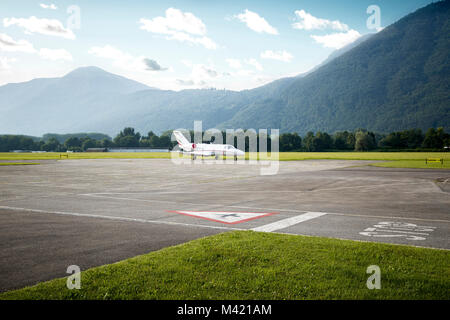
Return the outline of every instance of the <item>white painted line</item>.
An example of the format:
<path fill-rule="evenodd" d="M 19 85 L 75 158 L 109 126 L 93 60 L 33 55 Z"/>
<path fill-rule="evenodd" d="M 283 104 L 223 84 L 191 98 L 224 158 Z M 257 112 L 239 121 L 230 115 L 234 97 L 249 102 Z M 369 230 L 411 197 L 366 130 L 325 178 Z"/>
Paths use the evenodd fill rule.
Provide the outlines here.
<path fill-rule="evenodd" d="M 285 219 L 269 224 L 258 227 L 252 229 L 253 231 L 264 232 L 271 232 L 289 227 L 293 225 L 307 221 L 327 214 L 328 213 L 320 212 L 307 212 L 307 213 L 289 218 Z"/>
<path fill-rule="evenodd" d="M 427 235 L 429 235 L 429 233 L 425 233 L 417 232 L 407 231 L 391 230 L 387 230 L 383 228 L 377 228 L 373 231 L 386 232 L 396 233 L 409 234 Z M 367 229 L 374 229 L 372 228 L 368 228 L 364 230 L 364 231 L 368 231 Z"/>
<path fill-rule="evenodd" d="M 398 183 L 378 184 L 370 185 L 366 185 L 350 186 L 330 188 L 319 189 L 309 190 L 271 190 L 267 191 L 263 190 L 232 190 L 210 191 L 204 190 L 200 191 L 203 194 L 223 194 L 246 193 L 256 194 L 263 193 L 261 194 L 268 193 L 272 194 L 275 193 L 295 193 L 295 194 L 316 192 L 325 191 L 338 191 L 344 189 L 354 189 L 383 187 L 403 185 L 411 185 L 424 184 L 424 182 L 411 183 L 409 182 L 402 182 Z M 198 194 L 199 191 L 159 191 L 149 190 L 153 194 Z M 111 194 L 109 195 L 120 194 L 136 194 L 136 192 L 120 192 L 116 193 L 112 192 L 102 193 L 82 194 L 85 195 L 95 195 L 97 194 L 102 195 Z M 168 185 L 168 187 L 183 185 L 182 183 L 174 185 Z"/>
<path fill-rule="evenodd" d="M 154 220 L 150 220 L 135 218 L 124 217 L 110 216 L 91 214 L 77 213 L 72 212 L 50 211 L 36 209 L 32 209 L 15 207 L 4 206 L 0 206 L 0 209 L 4 209 L 16 211 L 20 211 L 38 213 L 43 213 L 52 214 L 73 216 L 95 218 L 107 219 L 111 220 L 124 221 L 136 222 L 169 225 L 182 226 L 195 227 L 215 229 L 232 230 L 244 230 L 246 229 L 234 228 L 230 227 L 212 226 L 207 225 L 195 224 L 182 223 L 166 221 Z"/>
<path fill-rule="evenodd" d="M 195 203 L 183 201 L 179 201 L 175 199 L 171 200 L 155 200 L 143 199 L 120 197 L 110 196 L 106 196 L 108 195 L 123 194 L 121 193 L 88 193 L 86 194 L 78 194 L 78 196 L 83 196 L 116 200 L 120 200 L 135 201 L 139 202 L 179 204 L 188 205 L 192 205 L 196 206 L 203 205 L 206 203 Z M 370 218 L 393 219 L 408 220 L 412 220 L 432 222 L 437 222 L 450 223 L 450 220 L 433 219 L 429 219 L 410 217 L 387 216 L 367 215 L 346 213 L 326 212 L 322 212 L 324 214 L 355 217 Z M 217 203 L 213 206 L 216 208 L 236 208 L 240 210 L 244 209 L 247 210 L 257 210 L 277 212 L 300 212 L 302 213 L 308 210 L 300 210 L 294 209 L 260 207 L 233 205 Z M 125 194 L 131 194 L 129 193 L 122 193 Z"/>

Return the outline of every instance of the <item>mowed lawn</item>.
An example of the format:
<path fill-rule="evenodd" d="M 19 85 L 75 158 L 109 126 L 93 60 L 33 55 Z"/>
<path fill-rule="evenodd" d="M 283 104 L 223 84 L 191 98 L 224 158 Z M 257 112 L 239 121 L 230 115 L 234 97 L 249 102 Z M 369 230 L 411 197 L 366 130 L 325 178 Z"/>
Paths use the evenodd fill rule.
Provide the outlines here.
<path fill-rule="evenodd" d="M 280 234 L 235 231 L 204 238 L 111 264 L 83 271 L 81 275 L 81 289 L 67 290 L 65 277 L 30 287 L 0 294 L 0 299 L 449 299 L 450 285 L 450 251 L 406 246 Z M 380 268 L 381 289 L 368 289 L 366 285 L 369 275 L 366 269 L 371 265 L 376 265 Z"/>
<path fill-rule="evenodd" d="M 427 168 L 450 169 L 450 152 L 280 152 L 278 159 L 269 154 L 256 154 L 247 153 L 245 157 L 247 159 L 276 160 L 285 161 L 314 160 L 328 159 L 333 160 L 367 160 L 386 161 L 370 164 L 374 166 L 405 168 Z M 156 152 L 138 153 L 134 152 L 100 153 L 88 153 L 0 153 L 0 160 L 53 160 L 88 159 L 171 159 L 171 153 L 163 152 Z M 425 163 L 426 158 L 439 158 L 443 159 L 443 164 L 437 163 Z M 190 158 L 186 154 L 183 158 Z M 176 154 L 177 158 L 180 155 Z"/>

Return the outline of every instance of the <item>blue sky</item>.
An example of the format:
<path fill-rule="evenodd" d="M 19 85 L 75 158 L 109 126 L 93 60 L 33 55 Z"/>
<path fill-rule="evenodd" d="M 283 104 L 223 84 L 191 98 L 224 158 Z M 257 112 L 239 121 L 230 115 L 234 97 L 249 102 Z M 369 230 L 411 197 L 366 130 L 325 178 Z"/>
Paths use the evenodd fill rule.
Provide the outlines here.
<path fill-rule="evenodd" d="M 376 32 L 411 12 L 432 2 L 431 0 L 364 0 L 352 1 L 308 0 L 286 1 L 215 1 L 211 0 L 171 1 L 133 1 L 51 0 L 33 1 L 1 0 L 0 5 L 0 84 L 26 81 L 40 77 L 59 77 L 78 67 L 93 65 L 158 88 L 177 90 L 191 88 L 211 88 L 238 90 L 253 88 L 282 77 L 291 76 L 306 72 L 327 58 L 330 53 L 366 34 Z M 367 8 L 372 5 L 379 7 L 380 29 L 373 25 L 368 29 L 367 21 L 375 12 L 367 13 Z"/>

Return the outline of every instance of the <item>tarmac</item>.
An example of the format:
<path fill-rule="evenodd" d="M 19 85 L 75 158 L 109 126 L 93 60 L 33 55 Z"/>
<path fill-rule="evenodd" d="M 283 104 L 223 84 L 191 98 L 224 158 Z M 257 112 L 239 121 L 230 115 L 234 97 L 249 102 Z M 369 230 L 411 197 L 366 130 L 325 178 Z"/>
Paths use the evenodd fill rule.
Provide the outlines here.
<path fill-rule="evenodd" d="M 450 170 L 380 168 L 367 165 L 373 161 L 317 160 L 279 162 L 278 173 L 271 175 L 261 175 L 261 168 L 268 163 L 228 162 L 209 160 L 185 161 L 181 165 L 166 159 L 93 160 L 32 161 L 41 165 L 17 166 L 0 166 L 0 291 L 5 291 L 68 275 L 67 266 L 78 265 L 82 270 L 117 261 L 202 237 L 234 230 L 249 230 L 399 244 L 450 250 L 449 234 L 450 230 Z"/>

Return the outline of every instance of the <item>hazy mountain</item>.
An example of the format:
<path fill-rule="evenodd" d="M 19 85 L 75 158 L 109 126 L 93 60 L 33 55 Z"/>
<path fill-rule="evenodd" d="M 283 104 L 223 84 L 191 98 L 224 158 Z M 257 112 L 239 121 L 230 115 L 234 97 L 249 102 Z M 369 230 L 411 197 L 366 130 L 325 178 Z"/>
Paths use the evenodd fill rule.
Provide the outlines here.
<path fill-rule="evenodd" d="M 84 67 L 76 69 L 60 79 L 57 85 L 59 89 L 65 89 L 65 87 L 78 90 L 79 95 L 93 92 L 94 88 L 96 93 L 104 93 L 113 94 L 111 93 L 125 94 L 143 90 L 154 89 L 135 81 L 105 71 L 100 68 L 90 66 L 92 67 Z"/>
<path fill-rule="evenodd" d="M 412 128 L 444 127 L 448 131 L 450 127 L 450 0 L 432 4 L 409 15 L 366 40 L 305 77 L 297 78 L 277 94 L 269 98 L 257 100 L 239 111 L 233 118 L 225 122 L 224 126 L 254 127 L 258 128 L 266 126 L 280 128 L 284 131 L 297 131 L 303 134 L 307 132 L 320 130 L 330 132 L 355 129 L 361 127 L 380 132 L 386 132 Z"/>
<path fill-rule="evenodd" d="M 0 86 L 0 133 L 17 133 L 33 135 L 41 135 L 46 132 L 102 132 L 113 135 L 126 126 L 132 126 L 145 135 L 150 130 L 158 132 L 176 128 L 192 128 L 194 120 L 203 120 L 204 128 L 279 128 L 283 131 L 296 131 L 304 135 L 307 131 L 326 131 L 351 130 L 362 127 L 380 132 L 395 131 L 410 128 L 423 128 L 442 126 L 450 131 L 450 0 L 432 4 L 409 15 L 374 35 L 366 36 L 355 43 L 332 54 L 326 62 L 305 76 L 281 79 L 255 89 L 238 92 L 223 90 L 185 90 L 178 92 L 154 89 L 94 67 L 80 68 L 61 78 L 47 79 L 37 79 L 24 83 Z"/>
<path fill-rule="evenodd" d="M 33 135 L 40 135 L 46 132 L 61 132 L 86 131 L 75 129 L 83 128 L 83 124 L 92 117 L 107 113 L 110 105 L 120 96 L 141 90 L 149 90 L 149 87 L 135 81 L 109 73 L 97 67 L 85 67 L 77 69 L 61 78 L 41 79 L 35 79 L 24 83 L 10 84 L 0 87 L 0 133 L 21 133 Z"/>

